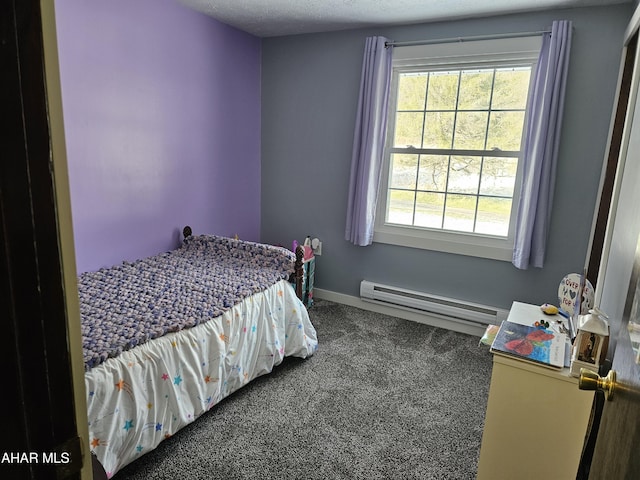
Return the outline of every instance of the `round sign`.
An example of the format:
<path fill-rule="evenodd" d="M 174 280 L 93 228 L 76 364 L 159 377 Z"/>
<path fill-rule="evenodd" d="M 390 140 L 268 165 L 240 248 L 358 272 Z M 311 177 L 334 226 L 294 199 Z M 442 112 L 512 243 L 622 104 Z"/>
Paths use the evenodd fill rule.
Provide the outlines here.
<path fill-rule="evenodd" d="M 575 309 L 582 276 L 576 273 L 572 273 L 565 276 L 562 280 L 559 286 L 558 295 L 559 307 L 565 311 L 570 315 L 573 316 Z M 594 289 L 590 281 L 586 279 L 580 303 L 580 310 L 579 314 L 584 315 L 588 313 L 593 307 L 594 299 Z"/>

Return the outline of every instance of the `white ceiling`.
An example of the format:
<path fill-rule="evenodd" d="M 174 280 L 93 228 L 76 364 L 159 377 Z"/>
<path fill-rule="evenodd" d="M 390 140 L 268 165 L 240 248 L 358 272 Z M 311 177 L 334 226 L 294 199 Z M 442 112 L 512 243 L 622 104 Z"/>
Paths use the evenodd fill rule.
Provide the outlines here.
<path fill-rule="evenodd" d="M 633 0 L 179 0 L 185 5 L 211 16 L 224 23 L 260 37 L 267 37 L 338 30 L 374 26 L 408 24 L 542 10 L 591 6 L 601 6 L 631 2 Z"/>

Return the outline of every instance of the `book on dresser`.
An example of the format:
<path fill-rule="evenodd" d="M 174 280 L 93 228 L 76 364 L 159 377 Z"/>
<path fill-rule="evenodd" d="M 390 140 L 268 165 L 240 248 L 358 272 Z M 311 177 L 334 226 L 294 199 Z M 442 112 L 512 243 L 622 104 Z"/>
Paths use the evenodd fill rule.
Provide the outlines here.
<path fill-rule="evenodd" d="M 565 363 L 566 334 L 538 327 L 516 323 L 505 320 L 501 325 L 491 346 L 491 352 L 549 368 L 562 369 Z"/>

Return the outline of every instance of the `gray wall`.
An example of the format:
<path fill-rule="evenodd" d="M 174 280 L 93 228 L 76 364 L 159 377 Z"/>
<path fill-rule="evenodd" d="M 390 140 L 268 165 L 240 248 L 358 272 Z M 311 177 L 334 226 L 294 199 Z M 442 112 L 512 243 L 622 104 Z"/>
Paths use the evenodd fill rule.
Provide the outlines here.
<path fill-rule="evenodd" d="M 614 6 L 571 9 L 450 22 L 270 38 L 262 40 L 262 150 L 261 241 L 286 245 L 309 234 L 323 240 L 323 255 L 316 260 L 316 287 L 358 297 L 360 280 L 365 279 L 506 308 L 515 300 L 536 303 L 557 301 L 558 284 L 565 274 L 583 270 L 619 70 L 624 30 L 632 12 L 632 4 Z M 383 35 L 398 41 L 542 30 L 557 19 L 573 20 L 574 31 L 554 206 L 545 267 L 541 269 L 517 270 L 512 263 L 382 244 L 357 248 L 346 241 L 344 235 L 353 133 L 364 42 L 368 35 Z"/>

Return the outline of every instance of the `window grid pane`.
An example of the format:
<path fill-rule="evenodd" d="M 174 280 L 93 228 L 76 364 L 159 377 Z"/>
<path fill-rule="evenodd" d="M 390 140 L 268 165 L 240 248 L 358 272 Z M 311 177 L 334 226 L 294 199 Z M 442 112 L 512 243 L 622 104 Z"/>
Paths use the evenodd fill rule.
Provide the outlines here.
<path fill-rule="evenodd" d="M 399 74 L 393 151 L 390 155 L 389 183 L 386 222 L 402 225 L 490 235 L 507 236 L 511 214 L 530 72 L 530 67 L 512 68 L 487 68 L 432 72 L 426 71 Z"/>

